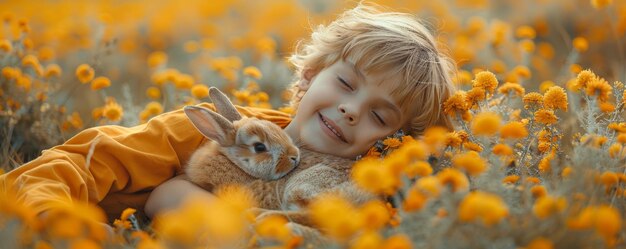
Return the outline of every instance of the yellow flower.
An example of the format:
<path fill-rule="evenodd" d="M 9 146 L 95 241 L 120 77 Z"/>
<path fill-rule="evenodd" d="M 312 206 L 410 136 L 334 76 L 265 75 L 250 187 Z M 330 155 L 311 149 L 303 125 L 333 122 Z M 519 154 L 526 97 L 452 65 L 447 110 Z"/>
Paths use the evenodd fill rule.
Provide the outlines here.
<path fill-rule="evenodd" d="M 495 113 L 489 112 L 480 113 L 476 115 L 472 122 L 471 127 L 473 133 L 477 135 L 484 135 L 489 136 L 497 133 L 501 125 L 501 119 L 499 115 Z"/>
<path fill-rule="evenodd" d="M 621 154 L 622 148 L 623 148 L 621 144 L 617 143 L 615 143 L 610 146 L 608 150 L 610 158 L 616 158 Z"/>
<path fill-rule="evenodd" d="M 548 239 L 540 237 L 541 238 L 536 238 L 531 241 L 524 249 L 553 249 L 554 247 L 553 242 Z"/>
<path fill-rule="evenodd" d="M 60 76 L 62 72 L 62 70 L 59 65 L 55 64 L 51 64 L 47 66 L 45 72 L 44 71 L 44 76 L 47 78 L 56 77 Z"/>
<path fill-rule="evenodd" d="M 442 184 L 443 185 L 450 185 L 453 191 L 466 191 L 469 187 L 469 180 L 465 174 L 456 169 L 450 168 L 445 168 L 436 175 Z"/>
<path fill-rule="evenodd" d="M 541 93 L 534 92 L 532 92 L 525 95 L 524 94 L 523 101 L 525 105 L 525 109 L 533 108 L 539 106 L 543 101 L 543 95 L 539 94 Z"/>
<path fill-rule="evenodd" d="M 581 65 L 573 63 L 570 67 L 570 71 L 576 74 L 580 73 L 583 70 Z"/>
<path fill-rule="evenodd" d="M 503 183 L 514 184 L 518 181 L 520 177 L 517 175 L 509 175 L 505 177 L 502 181 Z"/>
<path fill-rule="evenodd" d="M 378 194 L 394 194 L 400 183 L 397 175 L 394 175 L 390 167 L 384 167 L 380 160 L 376 159 L 364 159 L 357 162 L 353 167 L 352 174 L 352 178 L 357 185 L 370 192 Z"/>
<path fill-rule="evenodd" d="M 577 37 L 573 39 L 573 46 L 575 50 L 582 53 L 583 52 L 587 51 L 589 46 L 588 42 L 585 38 L 581 37 Z"/>
<path fill-rule="evenodd" d="M 262 74 L 258 68 L 253 66 L 249 66 L 244 68 L 243 73 L 245 75 L 255 79 L 260 79 L 262 76 Z"/>
<path fill-rule="evenodd" d="M 428 196 L 424 193 L 418 189 L 414 187 L 412 187 L 406 192 L 406 196 L 402 204 L 403 211 L 404 210 L 408 212 L 417 211 L 418 211 L 422 209 L 428 200 Z"/>
<path fill-rule="evenodd" d="M 487 162 L 479 156 L 481 155 L 474 151 L 470 151 L 463 154 L 456 155 L 452 160 L 453 165 L 458 168 L 463 168 L 470 176 L 475 176 L 481 173 L 485 170 L 487 166 Z"/>
<path fill-rule="evenodd" d="M 161 92 L 159 88 L 155 87 L 150 87 L 146 90 L 146 94 L 149 98 L 153 99 L 157 99 L 161 97 Z"/>
<path fill-rule="evenodd" d="M 388 238 L 384 243 L 382 247 L 379 248 L 383 249 L 409 249 L 413 248 L 411 241 L 406 235 L 402 234 L 397 234 Z"/>
<path fill-rule="evenodd" d="M 543 124 L 548 125 L 555 124 L 558 120 L 558 119 L 552 110 L 542 108 L 542 109 L 539 110 L 535 112 L 535 118 L 534 116 L 535 121 Z"/>
<path fill-rule="evenodd" d="M 75 74 L 81 83 L 85 84 L 89 82 L 94 78 L 95 74 L 94 69 L 90 66 L 87 64 L 82 64 L 77 67 Z"/>
<path fill-rule="evenodd" d="M 26 92 L 30 91 L 32 85 L 32 81 L 30 75 L 25 74 L 25 75 L 20 76 L 17 78 L 16 85 L 20 88 L 24 89 Z"/>
<path fill-rule="evenodd" d="M 603 8 L 611 4 L 612 4 L 613 0 L 591 0 L 591 3 L 594 8 L 599 9 Z"/>
<path fill-rule="evenodd" d="M 513 71 L 518 77 L 525 78 L 529 78 L 532 76 L 531 72 L 529 68 L 524 66 L 516 66 L 513 70 Z"/>
<path fill-rule="evenodd" d="M 262 219 L 255 227 L 256 234 L 263 237 L 277 239 L 281 241 L 286 241 L 290 238 L 291 234 L 290 230 L 287 226 L 288 221 L 285 217 L 278 215 L 272 215 Z"/>
<path fill-rule="evenodd" d="M 351 249 L 376 249 L 381 248 L 382 242 L 383 244 L 383 240 L 382 236 L 380 236 L 378 232 L 370 231 L 366 231 L 357 237 L 355 240 L 351 241 L 350 248 Z"/>
<path fill-rule="evenodd" d="M 505 144 L 496 144 L 493 148 L 492 150 L 493 154 L 503 156 L 509 156 L 513 154 L 513 152 L 512 148 Z"/>
<path fill-rule="evenodd" d="M 96 78 L 91 82 L 91 89 L 95 91 L 105 88 L 109 87 L 111 84 L 110 80 L 106 77 L 101 76 Z"/>
<path fill-rule="evenodd" d="M 564 177 L 568 177 L 572 172 L 572 168 L 568 166 L 568 167 L 563 168 L 561 175 Z"/>
<path fill-rule="evenodd" d="M 440 181 L 437 177 L 433 176 L 426 176 L 421 178 L 415 183 L 414 187 L 419 190 L 423 193 L 425 193 L 431 196 L 437 197 L 439 194 L 441 190 L 442 186 Z"/>
<path fill-rule="evenodd" d="M 407 166 L 404 170 L 406 174 L 409 178 L 413 178 L 417 176 L 427 176 L 431 174 L 432 174 L 433 170 L 429 163 L 425 161 L 419 161 L 414 162 L 408 165 Z"/>
<path fill-rule="evenodd" d="M 184 74 L 180 74 L 175 77 L 174 84 L 177 88 L 182 89 L 189 89 L 196 83 L 191 75 Z"/>
<path fill-rule="evenodd" d="M 547 172 L 549 172 L 551 169 L 551 162 L 554 158 L 554 151 L 552 151 L 552 152 L 548 154 L 540 160 L 539 165 L 538 163 L 538 168 L 542 173 Z"/>
<path fill-rule="evenodd" d="M 587 87 L 587 85 L 597 77 L 591 70 L 584 70 L 579 73 L 578 74 L 576 80 L 576 88 L 581 89 L 583 89 Z"/>
<path fill-rule="evenodd" d="M 33 67 L 33 68 L 39 65 L 39 62 L 36 56 L 32 55 L 27 55 L 22 58 L 22 65 L 25 67 Z"/>
<path fill-rule="evenodd" d="M 609 239 L 615 236 L 620 231 L 621 227 L 622 218 L 619 211 L 615 208 L 610 206 L 603 205 L 601 206 L 593 206 L 587 207 L 580 212 L 582 213 L 568 221 L 568 227 L 572 229 L 582 229 L 595 228 L 598 233 L 605 237 L 605 239 Z"/>
<path fill-rule="evenodd" d="M 514 121 L 506 124 L 501 128 L 500 133 L 501 137 L 504 139 L 520 139 L 525 137 L 529 134 L 525 126 L 522 122 Z"/>
<path fill-rule="evenodd" d="M 163 108 L 161 104 L 158 102 L 153 102 L 155 101 L 148 103 L 145 108 L 145 109 L 149 115 L 157 115 L 162 113 L 163 112 Z"/>
<path fill-rule="evenodd" d="M 463 143 L 463 146 L 465 149 L 477 152 L 482 152 L 483 148 L 479 144 L 472 142 L 468 141 Z"/>
<path fill-rule="evenodd" d="M 519 38 L 534 39 L 536 35 L 536 34 L 535 30 L 532 27 L 525 25 L 518 27 L 516 31 L 516 36 Z"/>
<path fill-rule="evenodd" d="M 358 218 L 359 213 L 349 202 L 344 199 L 334 195 L 328 194 L 323 194 L 313 199 L 309 206 L 309 210 L 312 221 L 320 227 L 323 232 L 340 241 L 346 240 L 356 233 L 361 226 L 361 219 Z"/>
<path fill-rule="evenodd" d="M 470 108 L 474 106 L 481 101 L 485 100 L 487 98 L 485 89 L 478 87 L 474 87 L 469 91 L 467 92 L 466 97 L 468 104 Z"/>
<path fill-rule="evenodd" d="M 520 49 L 521 48 L 524 52 L 528 53 L 531 53 L 535 51 L 535 44 L 532 40 L 528 39 L 525 39 L 519 42 Z"/>
<path fill-rule="evenodd" d="M 4 77 L 9 80 L 19 78 L 17 77 L 21 76 L 21 70 L 18 68 L 8 67 L 4 67 L 1 72 L 3 77 Z"/>
<path fill-rule="evenodd" d="M 399 139 L 395 138 L 388 138 L 384 139 L 383 143 L 386 147 L 387 148 L 394 148 L 398 147 L 401 143 Z"/>
<path fill-rule="evenodd" d="M 536 200 L 533 208 L 533 212 L 539 219 L 544 219 L 556 213 L 558 213 L 565 209 L 567 205 L 567 201 L 563 198 L 557 198 L 549 196 L 542 196 Z"/>
<path fill-rule="evenodd" d="M 164 64 L 167 62 L 168 58 L 167 54 L 161 51 L 156 51 L 149 54 L 147 62 L 149 67 L 151 68 L 155 68 L 160 65 Z"/>
<path fill-rule="evenodd" d="M 586 94 L 590 96 L 596 96 L 597 94 L 597 98 L 601 101 L 607 101 L 612 92 L 612 87 L 607 81 L 603 79 L 598 77 L 594 77 L 594 79 L 589 82 L 586 86 Z"/>
<path fill-rule="evenodd" d="M 0 51 L 3 51 L 5 53 L 9 53 L 11 52 L 13 47 L 11 42 L 9 40 L 5 39 L 0 39 Z"/>
<path fill-rule="evenodd" d="M 550 88 L 544 93 L 543 100 L 544 105 L 546 108 L 555 109 L 560 109 L 566 111 L 567 111 L 568 102 L 567 95 L 564 89 L 558 86 L 554 86 Z"/>
<path fill-rule="evenodd" d="M 469 109 L 469 104 L 468 106 L 466 94 L 464 91 L 458 91 L 455 93 L 445 101 L 443 107 L 445 115 L 446 114 L 455 117 L 455 115 L 463 113 Z"/>
<path fill-rule="evenodd" d="M 503 94 L 508 95 L 512 94 L 520 96 L 520 97 L 525 95 L 525 90 L 520 84 L 507 82 L 498 88 L 498 92 Z"/>
<path fill-rule="evenodd" d="M 206 85 L 202 84 L 195 84 L 191 89 L 191 94 L 196 98 L 201 99 L 207 97 L 209 94 L 209 89 Z"/>
<path fill-rule="evenodd" d="M 451 147 L 459 147 L 463 141 L 463 139 L 459 136 L 457 132 L 450 132 L 446 134 L 445 145 Z"/>
<path fill-rule="evenodd" d="M 123 115 L 123 109 L 120 105 L 113 101 L 110 101 L 110 102 L 106 104 L 102 110 L 102 115 L 111 121 L 120 121 Z"/>
<path fill-rule="evenodd" d="M 498 81 L 495 75 L 492 73 L 488 71 L 482 71 L 475 75 L 475 79 L 473 81 L 473 87 L 477 87 L 481 88 L 490 93 L 494 93 L 495 90 L 498 85 Z"/>
<path fill-rule="evenodd" d="M 612 103 L 604 101 L 600 101 L 599 103 L 598 101 L 599 108 L 602 112 L 607 113 L 613 112 L 615 110 L 615 106 Z"/>
<path fill-rule="evenodd" d="M 383 202 L 377 200 L 369 201 L 361 207 L 359 211 L 360 215 L 358 216 L 363 219 L 362 223 L 365 229 L 373 231 L 380 229 L 386 225 L 391 219 L 391 215 L 385 204 Z"/>
<path fill-rule="evenodd" d="M 535 185 L 537 186 L 533 186 L 530 190 L 532 195 L 536 198 L 540 198 L 547 195 L 547 191 L 544 186 L 540 185 Z"/>
<path fill-rule="evenodd" d="M 508 215 L 508 207 L 499 196 L 481 191 L 475 191 L 468 194 L 461 202 L 459 206 L 459 219 L 462 221 L 470 221 L 481 220 L 485 225 L 490 226 L 497 223 Z"/>
<path fill-rule="evenodd" d="M 622 132 L 620 132 L 617 136 L 617 141 L 623 144 L 626 143 L 626 133 Z"/>
<path fill-rule="evenodd" d="M 600 177 L 601 182 L 608 188 L 614 186 L 612 185 L 616 185 L 618 182 L 618 177 L 616 173 L 608 171 L 605 171 Z"/>

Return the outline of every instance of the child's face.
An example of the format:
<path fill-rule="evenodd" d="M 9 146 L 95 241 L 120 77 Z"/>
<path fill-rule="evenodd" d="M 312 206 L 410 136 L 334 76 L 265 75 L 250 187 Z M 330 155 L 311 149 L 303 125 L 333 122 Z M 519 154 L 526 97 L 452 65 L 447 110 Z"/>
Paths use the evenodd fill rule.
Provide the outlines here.
<path fill-rule="evenodd" d="M 307 148 L 320 152 L 348 158 L 353 158 L 366 152 L 377 140 L 392 134 L 403 126 L 406 122 L 407 114 L 402 113 L 400 107 L 392 97 L 389 81 L 396 80 L 399 76 L 380 74 L 367 74 L 357 71 L 353 64 L 347 61 L 340 60 L 300 83 L 300 88 L 307 90 L 299 104 L 295 117 L 285 129 L 290 136 Z"/>

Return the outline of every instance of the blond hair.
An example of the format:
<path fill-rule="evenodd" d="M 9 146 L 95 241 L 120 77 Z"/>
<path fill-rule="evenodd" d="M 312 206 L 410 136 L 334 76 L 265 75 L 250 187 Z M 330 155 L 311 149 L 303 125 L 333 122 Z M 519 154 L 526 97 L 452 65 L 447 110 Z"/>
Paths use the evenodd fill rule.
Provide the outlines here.
<path fill-rule="evenodd" d="M 439 51 L 434 38 L 423 24 L 410 14 L 393 12 L 382 12 L 375 7 L 359 4 L 358 6 L 345 12 L 336 20 L 326 26 L 320 25 L 314 29 L 310 40 L 298 42 L 295 53 L 288 59 L 296 68 L 296 78 L 289 88 L 293 95 L 290 105 L 296 110 L 305 91 L 298 88 L 298 82 L 302 79 L 305 69 L 317 73 L 341 59 L 354 59 L 355 67 L 368 73 L 377 72 L 384 72 L 390 75 L 400 75 L 402 80 L 394 83 L 391 94 L 399 103 L 403 113 L 412 113 L 413 117 L 403 127 L 407 133 L 415 136 L 421 134 L 426 128 L 436 125 L 452 128 L 451 119 L 442 112 L 442 103 L 455 91 L 450 75 L 455 68 L 450 59 Z"/>

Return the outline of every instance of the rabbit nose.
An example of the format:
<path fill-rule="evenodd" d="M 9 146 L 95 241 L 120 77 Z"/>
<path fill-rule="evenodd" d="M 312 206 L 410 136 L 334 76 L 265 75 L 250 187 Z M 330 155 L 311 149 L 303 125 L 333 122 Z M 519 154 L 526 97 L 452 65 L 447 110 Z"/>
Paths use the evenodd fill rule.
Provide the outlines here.
<path fill-rule="evenodd" d="M 291 157 L 290 158 L 292 165 L 297 166 L 299 162 L 298 159 L 298 157 L 293 156 Z"/>

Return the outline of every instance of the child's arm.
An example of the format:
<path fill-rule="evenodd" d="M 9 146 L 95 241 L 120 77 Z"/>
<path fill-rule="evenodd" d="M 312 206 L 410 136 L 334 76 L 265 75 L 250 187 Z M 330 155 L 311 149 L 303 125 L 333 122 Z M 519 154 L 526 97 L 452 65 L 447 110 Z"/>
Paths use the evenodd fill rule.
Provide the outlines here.
<path fill-rule="evenodd" d="M 127 207 L 142 209 L 150 191 L 159 184 L 175 176 L 190 157 L 191 153 L 201 144 L 204 138 L 193 126 L 181 109 L 154 117 L 148 123 L 129 128 L 118 126 L 102 126 L 84 130 L 63 144 L 43 151 L 41 156 L 5 174 L 0 176 L 0 195 L 4 192 L 10 193 L 39 213 L 50 208 L 54 202 L 80 201 L 100 204 L 111 218 Z M 266 119 L 284 126 L 290 121 L 287 114 L 267 109 L 249 108 L 238 108 L 243 115 Z M 213 110 L 213 105 L 204 103 L 199 105 Z"/>
<path fill-rule="evenodd" d="M 200 196 L 208 198 L 215 198 L 211 193 L 189 181 L 185 175 L 179 175 L 165 182 L 154 189 L 148 198 L 144 210 L 147 216 L 151 218 L 155 215 L 159 213 L 177 208 L 190 196 Z"/>

